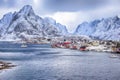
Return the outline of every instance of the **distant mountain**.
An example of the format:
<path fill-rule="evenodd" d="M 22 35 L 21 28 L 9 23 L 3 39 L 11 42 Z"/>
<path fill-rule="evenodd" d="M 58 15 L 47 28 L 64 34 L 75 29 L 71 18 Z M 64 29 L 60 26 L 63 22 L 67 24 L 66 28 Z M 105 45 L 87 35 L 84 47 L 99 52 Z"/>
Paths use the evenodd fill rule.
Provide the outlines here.
<path fill-rule="evenodd" d="M 0 38 L 3 39 L 26 39 L 30 38 L 43 37 L 52 37 L 64 35 L 68 33 L 67 28 L 66 30 L 66 26 L 59 24 L 61 23 L 56 23 L 56 21 L 51 18 L 44 18 L 44 19 L 35 14 L 31 6 L 29 5 L 27 5 L 23 7 L 19 12 L 9 13 L 3 16 L 3 17 L 0 21 Z"/>
<path fill-rule="evenodd" d="M 91 34 L 95 32 L 97 24 L 101 21 L 98 20 L 95 20 L 95 21 L 88 23 L 89 22 L 84 22 L 81 24 L 77 26 L 79 27 L 77 27 L 75 32 L 73 33 L 75 34 L 86 35 L 90 36 Z"/>
<path fill-rule="evenodd" d="M 117 16 L 109 18 L 106 19 L 98 20 L 93 21 L 88 23 L 89 22 L 85 22 L 79 25 L 74 33 L 74 34 L 85 35 L 89 36 L 95 39 L 108 40 L 115 40 L 120 41 L 120 18 Z"/>
<path fill-rule="evenodd" d="M 55 23 L 57 22 L 53 19 L 49 17 L 45 17 L 47 18 L 44 18 L 44 21 L 48 23 L 46 24 L 51 24 L 51 25 L 56 27 L 59 32 L 63 35 L 65 35 L 69 34 L 67 29 L 66 26 L 59 23 Z"/>

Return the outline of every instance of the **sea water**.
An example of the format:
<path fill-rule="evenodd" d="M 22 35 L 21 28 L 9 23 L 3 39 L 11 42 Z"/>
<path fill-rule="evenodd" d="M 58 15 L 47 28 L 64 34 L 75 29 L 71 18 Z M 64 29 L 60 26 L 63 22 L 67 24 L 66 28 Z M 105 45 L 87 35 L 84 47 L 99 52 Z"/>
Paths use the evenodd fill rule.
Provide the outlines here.
<path fill-rule="evenodd" d="M 50 44 L 27 44 L 28 47 L 24 48 L 21 48 L 21 44 L 12 43 L 6 42 L 0 42 L 0 61 L 3 61 L 10 62 L 13 64 L 17 65 L 17 66 L 10 69 L 5 69 L 7 70 L 0 71 L 0 80 L 120 80 L 120 61 L 119 54 L 117 58 L 113 58 L 109 57 L 112 55 L 110 53 L 100 52 L 81 52 L 76 50 L 64 49 L 55 48 L 51 48 Z"/>

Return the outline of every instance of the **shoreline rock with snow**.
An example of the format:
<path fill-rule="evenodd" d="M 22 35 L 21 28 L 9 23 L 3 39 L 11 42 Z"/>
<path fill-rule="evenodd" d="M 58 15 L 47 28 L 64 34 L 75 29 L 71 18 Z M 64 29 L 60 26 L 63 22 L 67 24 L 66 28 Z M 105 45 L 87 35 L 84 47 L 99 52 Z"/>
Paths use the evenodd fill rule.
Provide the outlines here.
<path fill-rule="evenodd" d="M 11 63 L 0 61 L 0 70 L 9 69 L 16 66 L 16 65 L 11 64 Z"/>

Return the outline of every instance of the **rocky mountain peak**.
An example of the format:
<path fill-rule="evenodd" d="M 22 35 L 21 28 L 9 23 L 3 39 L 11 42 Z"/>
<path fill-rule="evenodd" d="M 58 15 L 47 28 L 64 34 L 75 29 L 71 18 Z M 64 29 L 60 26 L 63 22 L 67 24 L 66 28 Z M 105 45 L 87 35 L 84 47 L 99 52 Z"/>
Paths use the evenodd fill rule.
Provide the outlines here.
<path fill-rule="evenodd" d="M 45 18 L 45 19 L 40 17 L 37 15 L 35 15 L 34 11 L 32 7 L 33 6 L 27 5 L 25 5 L 19 12 L 15 12 L 10 14 L 6 14 L 6 16 L 2 17 L 4 18 L 0 20 L 0 39 L 5 39 L 3 40 L 7 39 L 5 40 L 9 39 L 14 40 L 22 39 L 20 40 L 27 39 L 25 40 L 30 39 L 41 37 L 53 37 L 65 35 L 67 32 L 66 28 L 63 24 L 62 26 L 59 22 L 59 26 L 54 19 L 50 18 Z"/>
<path fill-rule="evenodd" d="M 27 16 L 35 15 L 34 11 L 32 7 L 33 6 L 27 5 L 26 5 L 18 12 L 20 13 Z"/>

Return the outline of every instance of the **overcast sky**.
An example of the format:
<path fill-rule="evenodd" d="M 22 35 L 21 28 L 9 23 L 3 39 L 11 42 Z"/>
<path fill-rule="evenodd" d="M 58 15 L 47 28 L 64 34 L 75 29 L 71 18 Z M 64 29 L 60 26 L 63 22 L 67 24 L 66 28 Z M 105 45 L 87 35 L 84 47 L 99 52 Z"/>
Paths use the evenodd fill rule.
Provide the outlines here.
<path fill-rule="evenodd" d="M 118 15 L 119 17 L 120 13 L 120 0 L 0 0 L 0 19 L 6 13 L 11 12 L 18 11 L 25 5 L 31 5 L 33 8 L 35 13 L 40 16 L 45 17 L 51 17 L 62 24 L 66 25 L 69 30 L 70 31 L 74 31 L 78 24 L 79 24 L 85 21 L 91 21 L 95 19 L 99 19 L 103 18 L 112 17 Z"/>

